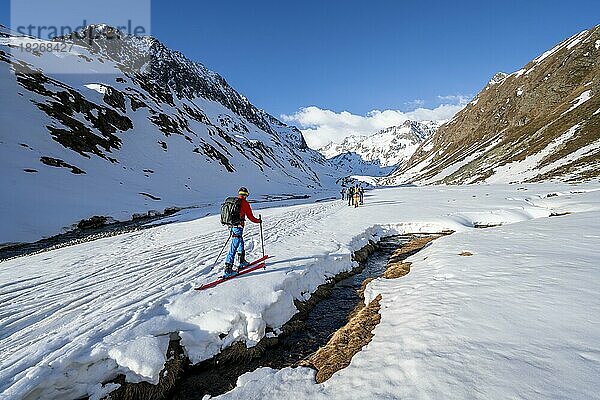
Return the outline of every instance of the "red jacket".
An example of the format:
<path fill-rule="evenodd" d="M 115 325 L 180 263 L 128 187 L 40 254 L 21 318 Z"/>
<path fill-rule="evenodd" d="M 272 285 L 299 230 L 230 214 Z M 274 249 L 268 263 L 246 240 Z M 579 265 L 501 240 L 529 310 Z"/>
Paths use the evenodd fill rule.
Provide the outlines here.
<path fill-rule="evenodd" d="M 245 217 L 248 217 L 249 220 L 255 223 L 260 223 L 261 221 L 254 216 L 249 202 L 243 197 L 245 196 L 238 196 L 241 200 L 240 217 L 242 221 L 242 226 L 244 225 Z"/>

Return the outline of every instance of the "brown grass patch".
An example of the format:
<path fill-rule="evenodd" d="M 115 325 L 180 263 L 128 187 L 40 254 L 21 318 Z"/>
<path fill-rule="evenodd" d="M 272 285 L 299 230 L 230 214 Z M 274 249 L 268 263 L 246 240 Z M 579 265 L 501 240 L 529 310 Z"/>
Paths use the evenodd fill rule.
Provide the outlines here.
<path fill-rule="evenodd" d="M 411 263 L 405 262 L 405 259 L 423 249 L 427 244 L 436 239 L 449 233 L 431 235 L 420 237 L 416 237 L 406 244 L 395 251 L 390 258 L 386 267 L 386 270 L 382 276 L 387 279 L 394 279 L 402 277 L 408 274 L 410 270 Z"/>
<path fill-rule="evenodd" d="M 406 244 L 399 248 L 393 253 L 388 262 L 388 267 L 392 264 L 400 262 L 424 248 L 427 244 L 436 239 L 440 237 L 450 233 L 445 233 L 443 234 L 436 234 L 425 236 L 420 237 L 416 237 Z"/>
<path fill-rule="evenodd" d="M 328 343 L 307 359 L 300 362 L 299 365 L 315 368 L 317 371 L 316 382 L 321 383 L 327 380 L 336 372 L 347 367 L 350 363 L 353 356 L 369 343 L 374 335 L 372 331 L 379 324 L 381 317 L 379 313 L 380 307 L 381 295 L 379 295 L 366 306 L 364 302 L 364 293 L 366 286 L 375 278 L 368 278 L 362 284 L 358 293 L 362 300 L 350 315 L 349 322 L 332 336 Z M 414 238 L 408 243 L 397 249 L 389 258 L 383 277 L 389 279 L 399 278 L 409 273 L 411 264 L 403 261 L 408 257 L 423 249 L 427 244 L 436 239 L 453 232 L 446 232 L 442 234 L 436 234 Z"/>
<path fill-rule="evenodd" d="M 361 350 L 364 346 L 370 342 L 373 336 L 372 330 L 377 326 L 380 321 L 381 316 L 379 314 L 381 295 L 378 295 L 367 307 L 362 301 L 355 311 L 358 310 L 348 323 L 334 334 L 328 343 L 322 347 L 307 360 L 301 362 L 301 365 L 313 367 L 317 369 L 316 382 L 321 383 L 327 380 L 336 372 L 348 366 L 353 356 Z"/>
<path fill-rule="evenodd" d="M 468 251 L 464 251 L 459 254 L 461 256 L 473 256 L 473 253 L 472 253 Z"/>
<path fill-rule="evenodd" d="M 389 263 L 383 277 L 387 279 L 394 279 L 402 277 L 408 274 L 410 270 L 411 263 L 405 262 L 399 262 L 395 263 Z"/>

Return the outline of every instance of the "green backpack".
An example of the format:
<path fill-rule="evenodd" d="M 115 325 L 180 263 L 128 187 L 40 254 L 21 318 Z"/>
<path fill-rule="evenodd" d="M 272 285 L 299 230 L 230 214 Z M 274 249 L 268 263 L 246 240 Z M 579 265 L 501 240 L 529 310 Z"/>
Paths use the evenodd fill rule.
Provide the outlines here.
<path fill-rule="evenodd" d="M 230 227 L 242 225 L 242 220 L 240 216 L 241 206 L 241 199 L 238 197 L 228 197 L 224 202 L 221 207 L 221 223 Z"/>

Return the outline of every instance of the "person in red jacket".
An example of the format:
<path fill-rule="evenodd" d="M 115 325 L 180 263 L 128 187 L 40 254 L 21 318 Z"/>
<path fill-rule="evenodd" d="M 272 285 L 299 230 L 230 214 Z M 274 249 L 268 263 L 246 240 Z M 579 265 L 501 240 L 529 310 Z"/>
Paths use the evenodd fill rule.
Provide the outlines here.
<path fill-rule="evenodd" d="M 243 230 L 246 217 L 254 223 L 261 223 L 262 221 L 254 216 L 250 205 L 247 199 L 249 192 L 245 187 L 241 187 L 238 192 L 240 203 L 240 223 L 231 228 L 232 240 L 230 249 L 226 259 L 225 267 L 224 278 L 234 276 L 238 273 L 232 269 L 236 253 L 238 253 L 240 262 L 238 268 L 238 269 L 243 268 L 249 264 L 245 258 L 245 254 L 243 236 Z"/>

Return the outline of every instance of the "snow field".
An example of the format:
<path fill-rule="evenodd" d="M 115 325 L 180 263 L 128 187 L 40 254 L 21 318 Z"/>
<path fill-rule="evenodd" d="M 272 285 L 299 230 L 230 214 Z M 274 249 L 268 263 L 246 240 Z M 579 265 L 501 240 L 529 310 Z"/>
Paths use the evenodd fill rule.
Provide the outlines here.
<path fill-rule="evenodd" d="M 375 328 L 373 340 L 354 357 L 349 367 L 340 371 L 323 384 L 314 384 L 314 370 L 303 368 L 276 370 L 263 368 L 240 377 L 234 390 L 217 398 L 222 399 L 285 399 L 293 392 L 297 398 L 324 399 L 509 399 L 598 399 L 600 364 L 600 334 L 597 317 L 600 313 L 600 298 L 598 262 L 600 255 L 597 203 L 596 211 L 556 218 L 531 220 L 493 229 L 463 231 L 440 239 L 407 260 L 412 263 L 411 272 L 403 278 L 392 280 L 376 279 L 367 286 L 365 297 L 367 304 L 381 293 L 381 323 Z M 556 206 L 561 200 L 542 200 L 544 204 Z M 458 254 L 468 250 L 474 256 L 464 257 Z"/>
<path fill-rule="evenodd" d="M 520 222 L 564 212 L 589 212 L 580 218 L 593 221 L 600 207 L 600 192 L 594 186 L 542 185 L 496 185 L 389 188 L 367 192 L 364 206 L 354 209 L 338 201 L 263 210 L 266 249 L 274 257 L 266 268 L 201 293 L 192 289 L 219 276 L 222 268 L 210 268 L 227 236 L 215 216 L 157 227 L 0 263 L 0 352 L 0 391 L 5 399 L 39 398 L 66 399 L 89 395 L 99 397 L 111 388 L 98 385 L 124 372 L 128 380 L 156 382 L 164 362 L 169 335 L 177 331 L 192 362 L 206 360 L 238 340 L 251 346 L 263 337 L 268 326 L 276 331 L 295 314 L 294 299 L 305 300 L 327 278 L 352 268 L 351 254 L 371 240 L 394 233 L 433 232 L 450 229 L 460 232 L 415 256 L 408 289 L 402 280 L 386 282 L 377 279 L 369 287 L 367 296 L 383 293 L 382 324 L 376 329 L 374 341 L 352 361 L 352 365 L 321 386 L 312 384 L 312 370 L 257 371 L 240 377 L 239 387 L 231 396 L 247 396 L 257 378 L 272 398 L 284 395 L 284 388 L 324 395 L 339 381 L 346 385 L 342 391 L 363 386 L 365 393 L 382 393 L 394 397 L 400 384 L 407 393 L 435 393 L 453 380 L 444 375 L 447 365 L 431 365 L 439 369 L 425 371 L 419 361 L 428 356 L 446 359 L 437 345 L 458 332 L 467 339 L 469 324 L 456 331 L 443 331 L 445 324 L 453 325 L 451 317 L 470 304 L 461 300 L 479 298 L 478 280 L 471 281 L 468 271 L 446 270 L 443 257 L 432 252 L 427 261 L 417 258 L 450 243 L 445 251 L 469 250 L 475 254 L 473 261 L 486 254 L 481 267 L 510 261 L 517 245 L 504 249 L 491 246 L 487 253 L 480 236 L 502 231 L 509 240 L 514 229 L 525 237 L 531 232 L 529 252 L 534 258 L 543 236 L 527 226 L 549 226 L 545 236 L 553 232 L 554 218 L 524 224 Z M 485 309 L 475 314 L 483 319 L 494 305 L 495 295 L 502 295 L 502 285 L 494 287 L 496 281 L 511 283 L 511 269 L 500 269 L 484 281 L 490 292 L 481 293 Z M 248 259 L 260 256 L 259 227 L 250 224 L 245 233 Z M 433 350 L 419 354 L 409 347 L 398 353 L 382 332 L 393 335 L 395 339 Z M 394 307 L 413 302 L 416 311 L 405 314 L 397 323 Z M 473 230 L 472 226 L 517 223 L 501 230 Z M 580 232 L 578 221 L 567 230 L 572 217 L 563 217 L 566 232 Z M 427 391 L 417 384 L 420 374 L 438 374 L 419 383 L 432 385 Z M 368 354 L 381 338 L 385 351 Z M 370 383 L 382 386 L 380 390 L 367 386 L 368 375 L 379 377 Z M 494 332 L 502 332 L 503 326 L 484 320 Z M 582 238 L 578 248 L 594 256 Z M 448 296 L 443 306 L 432 301 L 443 294 Z M 385 360 L 384 365 L 369 362 L 370 356 Z M 575 320 L 593 338 L 584 320 Z M 395 292 L 386 285 L 401 285 L 403 291 Z M 579 275 L 593 282 L 587 271 Z M 351 374 L 365 374 L 364 382 Z M 478 276 L 492 273 L 488 270 L 480 270 Z M 595 354 L 593 345 L 584 354 Z M 465 262 L 457 255 L 451 262 Z M 477 352 L 469 362 L 476 364 Z M 553 319 L 544 327 L 553 328 Z M 279 389 L 272 386 L 279 378 Z"/>
<path fill-rule="evenodd" d="M 592 95 L 592 91 L 591 90 L 587 90 L 582 93 L 577 98 L 573 100 L 572 105 L 569 109 L 562 113 L 561 116 L 566 114 L 570 112 L 584 103 L 590 99 L 591 99 Z"/>

